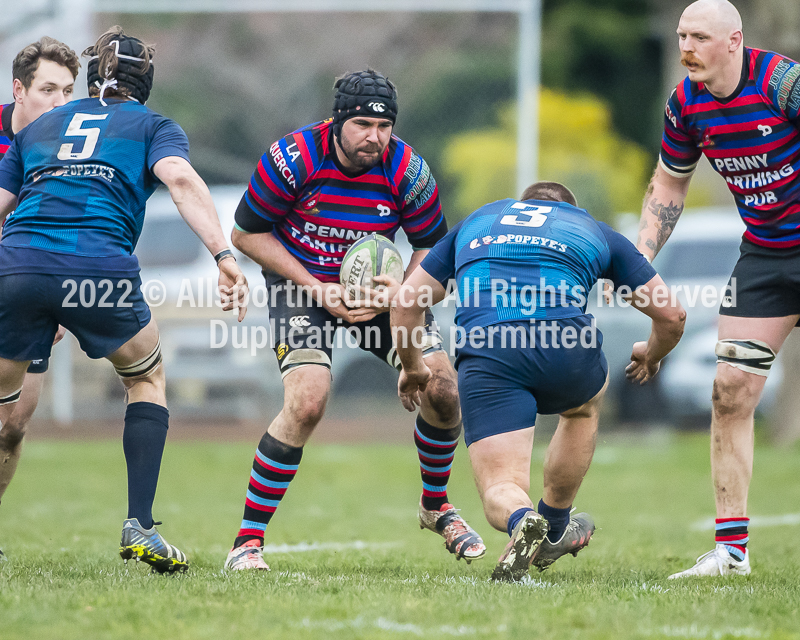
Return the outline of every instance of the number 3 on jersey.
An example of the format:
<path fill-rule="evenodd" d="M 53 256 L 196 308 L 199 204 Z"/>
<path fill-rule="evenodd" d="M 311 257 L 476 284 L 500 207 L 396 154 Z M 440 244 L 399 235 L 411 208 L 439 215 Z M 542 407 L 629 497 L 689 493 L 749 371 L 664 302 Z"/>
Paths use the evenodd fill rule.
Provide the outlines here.
<path fill-rule="evenodd" d="M 66 143 L 62 144 L 57 155 L 58 160 L 80 160 L 88 158 L 93 154 L 101 131 L 99 127 L 92 127 L 82 128 L 83 123 L 89 121 L 103 120 L 107 118 L 109 114 L 97 115 L 78 113 L 73 116 L 65 132 L 65 137 L 84 137 L 83 148 L 78 152 L 73 152 L 73 143 Z"/>
<path fill-rule="evenodd" d="M 510 214 L 502 217 L 500 224 L 507 226 L 540 227 L 546 222 L 547 218 L 544 214 L 552 211 L 553 207 L 549 206 L 531 205 L 520 202 L 517 202 L 511 205 L 511 208 L 520 210 L 520 214 Z"/>

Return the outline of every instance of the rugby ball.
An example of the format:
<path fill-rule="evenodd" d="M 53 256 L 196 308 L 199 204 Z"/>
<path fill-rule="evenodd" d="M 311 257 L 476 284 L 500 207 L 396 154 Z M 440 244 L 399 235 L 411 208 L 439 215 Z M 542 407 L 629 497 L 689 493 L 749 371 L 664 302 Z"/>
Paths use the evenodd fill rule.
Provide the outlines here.
<path fill-rule="evenodd" d="M 387 238 L 381 235 L 373 233 L 353 243 L 343 258 L 340 274 L 340 281 L 351 298 L 357 300 L 362 296 L 356 287 L 372 287 L 372 278 L 377 275 L 387 275 L 402 283 L 404 272 L 404 268 L 402 258 L 395 245 Z"/>

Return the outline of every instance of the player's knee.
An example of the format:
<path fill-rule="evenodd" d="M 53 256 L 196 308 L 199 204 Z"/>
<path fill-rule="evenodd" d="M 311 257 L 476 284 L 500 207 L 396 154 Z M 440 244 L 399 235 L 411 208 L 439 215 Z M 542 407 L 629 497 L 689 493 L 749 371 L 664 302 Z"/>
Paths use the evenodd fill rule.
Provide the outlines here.
<path fill-rule="evenodd" d="M 291 418 L 294 423 L 306 429 L 314 428 L 321 421 L 325 411 L 327 398 L 304 398 L 292 407 L 290 413 Z"/>
<path fill-rule="evenodd" d="M 456 381 L 446 376 L 434 374 L 427 386 L 426 393 L 430 407 L 435 413 L 441 423 L 449 424 L 457 422 L 460 417 L 460 408 L 458 390 Z"/>
<path fill-rule="evenodd" d="M 305 429 L 313 429 L 321 420 L 324 415 L 329 394 L 329 387 L 323 386 L 313 386 L 309 385 L 294 393 L 288 395 L 284 409 L 285 416 L 294 424 Z"/>
<path fill-rule="evenodd" d="M 33 411 L 24 416 L 15 411 L 9 419 L 2 424 L 2 430 L 0 430 L 0 449 L 10 450 L 16 447 L 23 439 L 25 435 L 27 425 L 32 415 Z"/>
<path fill-rule="evenodd" d="M 439 422 L 448 425 L 457 423 L 461 417 L 461 407 L 458 397 L 458 383 L 455 373 L 448 360 L 446 367 L 431 367 L 431 378 L 425 391 L 429 407 L 434 411 Z"/>
<path fill-rule="evenodd" d="M 712 402 L 715 415 L 721 417 L 752 413 L 759 399 L 762 382 L 751 374 L 730 366 L 720 366 L 713 384 Z"/>

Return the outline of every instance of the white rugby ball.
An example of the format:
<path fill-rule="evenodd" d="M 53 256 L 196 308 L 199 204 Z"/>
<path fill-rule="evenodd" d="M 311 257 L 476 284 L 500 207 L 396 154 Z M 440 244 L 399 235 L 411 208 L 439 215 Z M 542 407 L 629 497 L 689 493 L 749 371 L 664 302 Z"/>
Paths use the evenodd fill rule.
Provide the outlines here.
<path fill-rule="evenodd" d="M 402 258 L 395 245 L 387 238 L 381 235 L 373 233 L 353 243 L 344 256 L 340 272 L 340 281 L 352 299 L 358 300 L 362 297 L 356 287 L 373 287 L 372 278 L 377 275 L 388 275 L 401 283 L 404 275 L 404 268 Z"/>

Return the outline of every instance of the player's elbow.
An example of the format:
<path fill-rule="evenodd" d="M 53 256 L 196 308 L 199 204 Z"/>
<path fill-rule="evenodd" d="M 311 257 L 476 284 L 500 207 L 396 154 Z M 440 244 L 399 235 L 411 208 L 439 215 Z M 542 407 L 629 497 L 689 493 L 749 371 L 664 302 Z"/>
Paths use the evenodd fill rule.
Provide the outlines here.
<path fill-rule="evenodd" d="M 657 323 L 662 334 L 667 336 L 676 343 L 680 340 L 684 332 L 686 316 L 686 312 L 680 304 L 676 300 L 673 304 L 661 309 L 658 317 L 654 319 Z"/>
<path fill-rule="evenodd" d="M 244 252 L 246 243 L 246 239 L 249 234 L 245 233 L 234 226 L 234 227 L 231 233 L 231 241 L 234 247 L 243 252 Z"/>
<path fill-rule="evenodd" d="M 161 160 L 154 166 L 154 170 L 158 178 L 166 185 L 174 199 L 181 196 L 185 193 L 206 189 L 205 184 L 189 162 L 182 158 L 178 157 L 168 157 Z"/>

